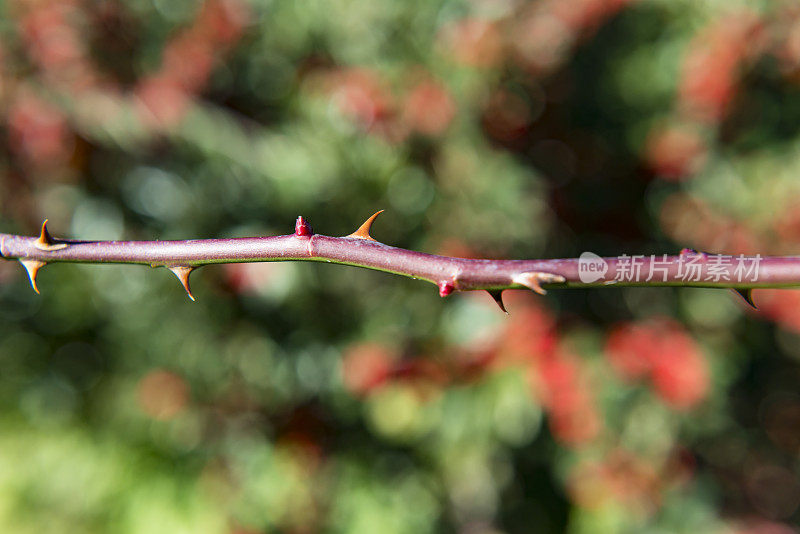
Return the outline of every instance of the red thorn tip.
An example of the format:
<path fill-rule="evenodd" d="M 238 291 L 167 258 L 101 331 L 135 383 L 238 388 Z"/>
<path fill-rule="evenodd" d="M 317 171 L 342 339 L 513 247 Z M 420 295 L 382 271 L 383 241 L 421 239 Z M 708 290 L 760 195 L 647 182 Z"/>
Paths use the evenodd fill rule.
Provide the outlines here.
<path fill-rule="evenodd" d="M 439 291 L 439 295 L 444 298 L 451 294 L 455 288 L 453 283 L 449 281 L 443 281 L 438 284 Z"/>
<path fill-rule="evenodd" d="M 313 235 L 313 231 L 311 227 L 307 222 L 302 216 L 298 216 L 295 227 L 295 235 L 302 237 L 309 237 Z"/>

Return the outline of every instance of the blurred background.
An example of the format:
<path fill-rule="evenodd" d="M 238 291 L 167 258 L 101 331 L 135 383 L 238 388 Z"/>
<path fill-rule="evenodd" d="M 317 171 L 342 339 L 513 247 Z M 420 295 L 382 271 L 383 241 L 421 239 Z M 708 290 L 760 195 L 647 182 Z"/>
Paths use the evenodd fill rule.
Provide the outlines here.
<path fill-rule="evenodd" d="M 132 266 L 52 265 L 42 271 L 36 296 L 17 262 L 0 263 L 0 531 L 11 533 L 310 533 L 314 532 L 459 533 L 792 533 L 800 514 L 800 291 L 755 291 L 756 312 L 726 290 L 648 288 L 506 293 L 509 317 L 483 292 L 440 298 L 431 284 L 349 267 L 311 264 L 243 264 L 201 268 L 192 278 L 197 303 L 190 302 L 170 271 Z M 7 0 L 0 4 L 0 188 L 2 231 L 33 235 L 46 216 L 54 235 L 82 239 L 177 239 L 288 234 L 301 213 L 319 234 L 345 235 L 378 209 L 386 209 L 372 235 L 390 245 L 462 257 L 525 258 L 674 253 L 685 246 L 714 253 L 796 254 L 800 249 L 800 6 L 795 1 L 681 0 L 204 0 Z"/>

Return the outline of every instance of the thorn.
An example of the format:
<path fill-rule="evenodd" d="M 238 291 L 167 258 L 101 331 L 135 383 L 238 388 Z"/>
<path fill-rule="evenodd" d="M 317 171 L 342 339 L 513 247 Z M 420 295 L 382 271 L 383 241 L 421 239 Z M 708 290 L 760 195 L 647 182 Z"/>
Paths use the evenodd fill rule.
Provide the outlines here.
<path fill-rule="evenodd" d="M 756 310 L 758 309 L 754 302 L 752 298 L 752 288 L 729 288 L 734 292 L 740 296 L 749 306 Z"/>
<path fill-rule="evenodd" d="M 41 232 L 39 238 L 34 242 L 34 246 L 40 250 L 49 251 L 53 251 L 66 248 L 68 245 L 65 243 L 56 244 L 54 239 L 51 236 L 47 228 L 48 219 L 45 219 L 42 224 Z"/>
<path fill-rule="evenodd" d="M 37 294 L 41 294 L 37 286 L 36 280 L 39 270 L 47 263 L 39 260 L 24 259 L 26 260 L 20 259 L 20 262 L 26 270 L 32 287 Z"/>
<path fill-rule="evenodd" d="M 682 248 L 679 254 L 681 256 L 691 255 L 692 256 L 701 256 L 701 261 L 705 262 L 708 255 L 704 252 L 688 248 Z"/>
<path fill-rule="evenodd" d="M 302 216 L 298 216 L 295 227 L 295 235 L 299 237 L 309 237 L 313 235 L 313 231 L 311 227 L 307 222 Z"/>
<path fill-rule="evenodd" d="M 186 291 L 189 298 L 193 301 L 195 301 L 195 297 L 192 294 L 191 289 L 189 283 L 189 277 L 194 268 L 190 266 L 169 266 L 168 268 L 179 280 Z"/>
<path fill-rule="evenodd" d="M 542 272 L 524 272 L 517 275 L 512 279 L 513 283 L 525 286 L 537 293 L 543 295 L 547 293 L 541 286 L 542 283 L 561 283 L 567 281 L 563 276 L 555 274 Z"/>
<path fill-rule="evenodd" d="M 367 219 L 356 231 L 349 235 L 344 237 L 363 239 L 375 241 L 370 235 L 370 230 L 372 225 L 375 220 L 384 210 L 380 210 Z"/>
<path fill-rule="evenodd" d="M 455 290 L 454 284 L 450 281 L 443 281 L 438 284 L 439 291 L 439 295 L 444 298 L 451 294 Z"/>
<path fill-rule="evenodd" d="M 504 313 L 509 314 L 503 302 L 502 297 L 502 290 L 487 290 L 487 292 L 494 300 L 500 308 Z"/>

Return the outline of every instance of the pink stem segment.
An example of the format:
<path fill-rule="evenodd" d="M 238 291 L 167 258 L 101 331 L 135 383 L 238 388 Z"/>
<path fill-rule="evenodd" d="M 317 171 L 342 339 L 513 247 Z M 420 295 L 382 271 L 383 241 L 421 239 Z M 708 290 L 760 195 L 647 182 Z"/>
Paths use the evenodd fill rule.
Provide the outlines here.
<path fill-rule="evenodd" d="M 437 285 L 443 298 L 455 291 L 488 290 L 500 305 L 499 292 L 505 289 L 527 288 L 543 294 L 546 287 L 684 286 L 737 289 L 748 301 L 751 288 L 800 286 L 800 257 L 779 257 L 712 255 L 685 249 L 678 255 L 600 257 L 587 252 L 579 258 L 534 260 L 493 260 L 457 258 L 423 253 L 389 246 L 376 241 L 368 233 L 377 214 L 371 217 L 354 233 L 344 237 L 332 237 L 315 234 L 303 217 L 298 217 L 294 234 L 268 237 L 166 241 L 85 241 L 53 239 L 45 222 L 38 238 L 0 233 L 0 253 L 3 259 L 16 259 L 25 266 L 36 290 L 36 275 L 41 267 L 49 263 L 60 262 L 141 264 L 172 269 L 187 290 L 189 273 L 197 267 L 218 263 L 277 261 L 317 261 L 339 263 L 398 274 L 429 281 Z"/>

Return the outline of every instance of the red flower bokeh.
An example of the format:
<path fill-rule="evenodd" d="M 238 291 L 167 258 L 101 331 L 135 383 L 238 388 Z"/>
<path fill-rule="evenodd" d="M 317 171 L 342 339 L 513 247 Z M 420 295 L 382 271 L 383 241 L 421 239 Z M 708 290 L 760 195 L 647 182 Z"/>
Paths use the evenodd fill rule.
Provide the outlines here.
<path fill-rule="evenodd" d="M 345 351 L 342 366 L 342 377 L 345 388 L 352 393 L 359 396 L 368 394 L 386 383 L 392 372 L 396 359 L 389 349 L 381 345 L 371 343 L 355 345 Z"/>
<path fill-rule="evenodd" d="M 693 40 L 685 57 L 679 87 L 679 100 L 684 111 L 689 117 L 708 122 L 716 122 L 724 117 L 738 91 L 740 71 L 743 62 L 751 56 L 760 54 L 761 24 L 757 16 L 749 11 L 734 13 L 724 18 L 716 20 Z"/>
<path fill-rule="evenodd" d="M 654 318 L 646 321 L 627 323 L 615 327 L 608 336 L 605 352 L 612 366 L 618 374 L 627 380 L 639 380 L 649 378 L 656 393 L 666 404 L 676 409 L 683 410 L 694 408 L 706 398 L 710 387 L 708 367 L 699 347 L 680 324 L 666 318 Z"/>
<path fill-rule="evenodd" d="M 424 80 L 414 86 L 406 97 L 403 104 L 403 118 L 406 125 L 412 130 L 428 136 L 435 136 L 444 132 L 450 124 L 455 115 L 456 109 L 454 101 L 444 86 L 432 80 Z"/>
<path fill-rule="evenodd" d="M 706 160 L 708 150 L 707 143 L 698 130 L 687 125 L 669 125 L 654 128 L 650 133 L 646 143 L 645 156 L 648 162 L 655 172 L 665 179 L 678 180 L 696 172 L 701 169 Z"/>

